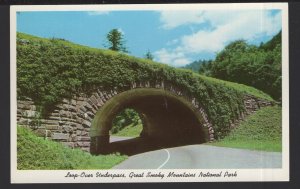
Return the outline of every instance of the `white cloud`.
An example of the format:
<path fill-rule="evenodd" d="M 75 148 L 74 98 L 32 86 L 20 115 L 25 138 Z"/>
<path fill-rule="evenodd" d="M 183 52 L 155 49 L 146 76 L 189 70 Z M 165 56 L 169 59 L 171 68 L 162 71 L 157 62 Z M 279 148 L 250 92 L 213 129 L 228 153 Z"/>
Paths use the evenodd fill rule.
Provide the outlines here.
<path fill-rule="evenodd" d="M 182 45 L 187 52 L 192 52 L 194 53 L 206 51 L 207 52 L 213 52 L 220 51 L 228 43 L 234 40 L 241 39 L 249 40 L 250 41 L 254 39 L 258 36 L 264 34 L 270 36 L 275 35 L 281 28 L 281 15 L 279 14 L 272 16 L 269 12 L 253 11 L 247 11 L 245 12 L 236 12 L 235 14 L 236 16 L 231 19 L 226 20 L 222 19 L 227 15 L 224 13 L 218 14 L 221 18 L 222 22 L 218 22 L 216 17 L 211 18 L 211 22 L 215 24 L 217 23 L 220 25 L 215 25 L 215 29 L 210 31 L 206 30 L 200 30 L 194 34 L 183 36 L 181 39 Z M 231 17 L 232 13 L 227 16 Z M 209 20 L 210 17 L 206 18 Z"/>
<path fill-rule="evenodd" d="M 192 23 L 201 23 L 204 21 L 202 15 L 203 15 L 203 11 L 180 11 L 180 15 L 178 11 L 162 11 L 161 10 L 160 15 L 161 13 L 160 20 L 163 24 L 163 28 L 166 29 L 172 29 L 181 25 Z"/>
<path fill-rule="evenodd" d="M 213 11 L 185 12 L 165 11 L 161 12 L 160 20 L 162 21 L 164 29 L 171 29 L 182 25 L 206 23 L 206 29 L 199 29 L 193 32 L 192 34 L 179 37 L 178 39 L 174 39 L 173 41 L 180 41 L 177 43 L 178 47 L 174 50 L 170 49 L 162 49 L 157 52 L 158 60 L 173 65 L 178 65 L 185 64 L 188 59 L 189 54 L 193 54 L 206 52 L 211 53 L 217 52 L 221 50 L 230 42 L 239 39 L 244 39 L 250 41 L 255 39 L 259 36 L 274 36 L 281 28 L 281 13 L 273 14 L 269 11 L 261 11 L 257 10 L 253 11 Z M 207 26 L 211 26 L 208 31 Z"/>
<path fill-rule="evenodd" d="M 178 39 L 174 39 L 170 41 L 168 41 L 166 45 L 169 46 L 177 44 L 179 41 Z"/>
<path fill-rule="evenodd" d="M 170 51 L 164 48 L 158 51 L 154 52 L 154 56 L 157 58 L 154 60 L 164 63 L 177 67 L 183 66 L 191 62 L 190 61 L 188 58 L 187 59 L 184 53 L 179 51 L 179 50 Z"/>
<path fill-rule="evenodd" d="M 109 11 L 88 11 L 88 13 L 87 11 L 88 15 L 92 16 L 101 15 L 105 15 L 109 14 Z"/>

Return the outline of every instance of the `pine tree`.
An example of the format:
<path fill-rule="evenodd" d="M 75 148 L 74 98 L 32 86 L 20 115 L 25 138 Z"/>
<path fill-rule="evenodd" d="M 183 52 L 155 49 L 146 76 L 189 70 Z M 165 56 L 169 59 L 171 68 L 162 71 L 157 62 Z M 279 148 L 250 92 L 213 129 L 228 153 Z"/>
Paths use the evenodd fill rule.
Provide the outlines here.
<path fill-rule="evenodd" d="M 107 37 L 107 45 L 108 49 L 115 51 L 118 51 L 128 53 L 127 47 L 125 47 L 125 43 L 123 34 L 117 29 L 113 29 L 107 34 L 106 39 Z"/>
<path fill-rule="evenodd" d="M 154 58 L 154 57 L 150 51 L 148 50 L 146 54 L 145 53 L 145 58 L 151 60 L 155 59 Z"/>

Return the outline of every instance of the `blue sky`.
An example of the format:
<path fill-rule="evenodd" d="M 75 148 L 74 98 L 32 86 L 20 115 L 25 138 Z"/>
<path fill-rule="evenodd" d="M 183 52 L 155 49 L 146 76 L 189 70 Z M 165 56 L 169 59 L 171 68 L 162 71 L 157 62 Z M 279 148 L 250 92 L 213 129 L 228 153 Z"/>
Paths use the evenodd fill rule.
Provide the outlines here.
<path fill-rule="evenodd" d="M 237 10 L 231 11 L 227 10 L 204 10 L 194 11 L 188 11 L 96 11 L 92 12 L 88 11 L 48 11 L 22 12 L 17 15 L 17 31 L 47 38 L 63 38 L 72 42 L 88 46 L 99 48 L 104 48 L 107 33 L 112 29 L 116 28 L 123 33 L 126 41 L 126 45 L 132 56 L 143 57 L 148 50 L 154 55 L 156 61 L 168 64 L 176 67 L 183 66 L 195 60 L 204 59 L 213 59 L 217 53 L 226 45 L 232 41 L 239 39 L 243 39 L 252 44 L 259 44 L 270 39 L 281 30 L 281 10 Z"/>

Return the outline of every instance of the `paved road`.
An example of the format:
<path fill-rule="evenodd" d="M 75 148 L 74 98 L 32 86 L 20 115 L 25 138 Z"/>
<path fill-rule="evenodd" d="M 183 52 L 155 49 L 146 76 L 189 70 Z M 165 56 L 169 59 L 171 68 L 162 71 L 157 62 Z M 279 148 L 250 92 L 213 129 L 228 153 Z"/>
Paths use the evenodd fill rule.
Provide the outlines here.
<path fill-rule="evenodd" d="M 219 169 L 224 168 L 281 168 L 282 162 L 282 158 L 281 153 L 277 152 L 266 152 L 249 150 L 237 149 L 222 147 L 218 147 L 207 145 L 193 145 L 170 148 L 153 151 L 135 155 L 128 157 L 130 158 L 113 168 L 116 169 L 183 169 L 203 169 L 207 168 L 211 169 L 215 168 Z"/>
<path fill-rule="evenodd" d="M 134 138 L 132 137 L 115 136 L 110 136 L 110 142 L 124 141 L 130 139 Z"/>

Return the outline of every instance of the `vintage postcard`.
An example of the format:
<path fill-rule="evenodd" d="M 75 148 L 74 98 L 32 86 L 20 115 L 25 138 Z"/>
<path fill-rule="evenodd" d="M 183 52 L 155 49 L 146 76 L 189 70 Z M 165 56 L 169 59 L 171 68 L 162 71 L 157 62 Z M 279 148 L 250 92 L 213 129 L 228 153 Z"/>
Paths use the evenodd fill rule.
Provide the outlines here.
<path fill-rule="evenodd" d="M 288 37 L 288 3 L 245 3 L 241 4 L 194 4 L 104 5 L 11 6 L 11 183 L 103 183 L 148 182 L 184 182 L 289 181 L 289 112 Z"/>

